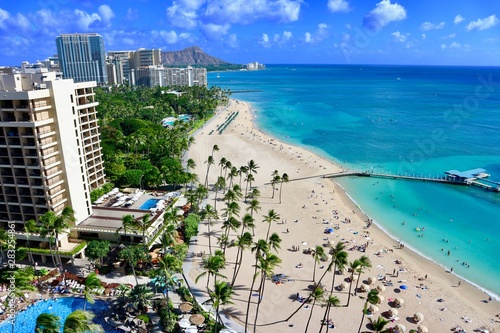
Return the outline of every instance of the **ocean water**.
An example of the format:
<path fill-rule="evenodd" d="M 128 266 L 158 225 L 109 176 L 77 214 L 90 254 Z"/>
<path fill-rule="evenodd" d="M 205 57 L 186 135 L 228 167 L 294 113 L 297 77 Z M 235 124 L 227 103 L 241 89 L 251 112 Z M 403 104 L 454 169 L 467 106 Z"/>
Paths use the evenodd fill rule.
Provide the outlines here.
<path fill-rule="evenodd" d="M 500 181 L 500 67 L 448 67 L 335 65 L 273 65 L 262 71 L 223 72 L 218 79 L 215 73 L 209 73 L 209 84 L 231 89 L 234 98 L 250 102 L 256 111 L 258 127 L 286 142 L 307 147 L 346 168 L 412 175 L 443 176 L 445 171 L 455 169 L 463 171 L 476 168 L 486 169 L 492 180 Z M 497 298 L 500 293 L 500 262 L 497 252 L 500 247 L 500 194 L 470 187 L 423 182 L 369 178 L 343 178 L 338 181 L 362 209 L 393 237 L 425 256 L 473 283 Z"/>

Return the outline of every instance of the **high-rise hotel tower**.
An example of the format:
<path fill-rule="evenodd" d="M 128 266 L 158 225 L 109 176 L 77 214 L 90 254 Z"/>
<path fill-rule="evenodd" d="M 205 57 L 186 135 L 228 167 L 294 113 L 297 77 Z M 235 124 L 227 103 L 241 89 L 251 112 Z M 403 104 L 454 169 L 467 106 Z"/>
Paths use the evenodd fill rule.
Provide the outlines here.
<path fill-rule="evenodd" d="M 56 41 L 58 56 L 60 64 L 60 69 L 63 73 L 64 78 L 70 78 L 77 82 L 95 81 L 99 84 L 105 84 L 108 82 L 106 65 L 106 58 L 103 37 L 96 33 L 87 33 L 85 34 L 63 34 L 56 37 Z"/>
<path fill-rule="evenodd" d="M 104 171 L 101 151 L 99 129 L 93 90 L 95 82 L 74 83 L 73 79 L 60 79 L 55 72 L 49 72 L 43 69 L 36 73 L 16 73 L 0 74 L 0 225 L 5 230 L 15 224 L 16 236 L 22 243 L 26 238 L 24 231 L 24 223 L 29 220 L 37 220 L 48 211 L 60 212 L 67 206 L 74 208 L 77 225 L 92 214 L 90 191 L 104 184 Z M 58 241 L 61 248 L 70 249 L 75 246 L 67 235 L 61 235 Z M 30 236 L 30 247 L 35 248 L 45 248 L 47 240 Z"/>

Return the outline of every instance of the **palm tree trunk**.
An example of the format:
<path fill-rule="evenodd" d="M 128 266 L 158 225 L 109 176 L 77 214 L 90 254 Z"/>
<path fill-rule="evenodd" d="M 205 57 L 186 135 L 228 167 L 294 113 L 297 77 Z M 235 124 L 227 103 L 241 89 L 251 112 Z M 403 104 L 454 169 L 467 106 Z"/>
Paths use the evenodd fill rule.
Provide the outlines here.
<path fill-rule="evenodd" d="M 211 233 L 210 226 L 211 222 L 209 218 L 207 221 L 208 225 L 207 224 L 208 230 L 208 236 L 209 250 L 209 254 L 212 255 L 212 253 L 211 248 L 212 250 L 211 243 Z"/>
<path fill-rule="evenodd" d="M 314 260 L 313 276 L 312 282 L 314 283 L 315 281 L 315 276 L 316 272 L 317 262 L 316 258 L 313 258 Z"/>
<path fill-rule="evenodd" d="M 336 269 L 337 265 L 335 262 L 333 270 L 333 276 L 330 292 L 330 294 L 332 294 L 334 290 L 334 287 L 336 275 Z"/>
<path fill-rule="evenodd" d="M 253 332 L 256 332 L 256 325 L 258 317 L 260 306 L 263 296 L 265 287 L 265 283 L 267 275 L 263 272 L 261 272 L 261 283 L 259 287 L 260 292 L 259 293 L 259 299 L 257 303 L 256 313 L 255 315 L 253 328 Z"/>
<path fill-rule="evenodd" d="M 369 302 L 365 302 L 363 310 L 363 313 L 360 325 L 358 331 L 358 333 L 360 333 L 364 319 L 366 310 L 367 310 L 367 303 Z"/>
<path fill-rule="evenodd" d="M 321 333 L 323 329 L 323 324 L 327 322 L 328 314 L 329 316 L 330 303 L 327 303 L 327 305 L 325 311 L 320 328 L 319 333 Z M 327 332 L 328 330 L 328 326 L 330 325 L 327 325 Z"/>
<path fill-rule="evenodd" d="M 353 278 L 354 274 L 354 270 L 351 275 L 349 290 L 348 299 L 346 306 L 347 308 L 349 305 L 351 296 L 352 286 Z"/>
<path fill-rule="evenodd" d="M 304 333 L 307 333 L 308 329 L 310 323 L 314 308 L 316 302 L 316 298 L 314 298 L 313 305 L 312 303 L 310 314 L 309 312 L 309 316 L 306 326 Z"/>
<path fill-rule="evenodd" d="M 281 196 L 282 192 L 282 189 L 283 181 L 281 181 L 280 188 L 279 193 L 280 191 L 279 196 L 279 204 L 283 203 L 282 202 L 282 194 Z"/>
<path fill-rule="evenodd" d="M 136 283 L 137 286 L 139 284 L 138 281 L 135 271 L 134 265 L 132 264 L 131 263 L 132 270 Z"/>
<path fill-rule="evenodd" d="M 255 284 L 255 282 L 257 275 L 257 264 L 258 260 L 256 258 L 255 265 L 254 275 L 253 277 L 251 286 L 249 291 L 249 295 L 247 303 L 246 313 L 245 320 L 245 327 L 244 332 L 246 333 L 247 331 L 248 322 L 249 316 L 249 312 L 252 294 L 253 289 Z"/>

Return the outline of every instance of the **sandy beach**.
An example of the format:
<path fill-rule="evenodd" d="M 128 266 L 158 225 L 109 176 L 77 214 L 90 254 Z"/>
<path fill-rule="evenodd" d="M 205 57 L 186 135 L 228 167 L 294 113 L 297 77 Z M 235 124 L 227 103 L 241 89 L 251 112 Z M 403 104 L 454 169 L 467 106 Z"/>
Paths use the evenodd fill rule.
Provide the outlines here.
<path fill-rule="evenodd" d="M 261 210 L 254 215 L 256 226 L 254 240 L 265 239 L 268 225 L 261 220 L 273 208 L 280 216 L 280 221 L 271 225 L 271 233 L 276 232 L 282 240 L 277 256 L 283 261 L 273 272 L 287 277 L 280 285 L 266 281 L 265 293 L 260 306 L 256 332 L 287 332 L 304 331 L 311 311 L 313 312 L 308 331 L 319 332 L 325 309 L 319 300 L 313 310 L 312 304 L 303 304 L 297 300 L 297 294 L 306 298 L 311 291 L 314 263 L 313 255 L 303 253 L 305 249 L 323 246 L 327 253 L 331 243 L 345 242 L 350 262 L 366 254 L 373 266 L 360 276 L 360 285 L 371 277 L 375 280 L 369 287 L 386 286 L 380 294 L 384 299 L 378 306 L 379 312 L 364 318 L 362 331 L 367 331 L 368 318 L 374 319 L 394 306 L 392 299 L 401 298 L 405 301 L 386 328 L 401 324 L 409 331 L 423 324 L 432 332 L 449 332 L 457 326 L 468 332 L 483 328 L 493 332 L 500 332 L 500 304 L 496 301 L 488 301 L 488 295 L 435 264 L 406 248 L 400 248 L 398 243 L 382 231 L 373 223 L 367 228 L 367 218 L 333 180 L 319 176 L 343 171 L 340 167 L 310 151 L 283 143 L 259 130 L 253 122 L 258 113 L 254 113 L 248 103 L 232 99 L 230 105 L 220 112 L 195 135 L 196 143 L 189 149 L 189 155 L 197 164 L 195 171 L 203 184 L 207 167 L 206 161 L 215 144 L 220 148 L 214 155 L 215 164 L 210 167 L 209 184 L 213 184 L 220 173 L 219 160 L 224 157 L 238 168 L 253 159 L 259 166 L 253 186 L 259 189 Z M 337 332 L 357 332 L 361 320 L 363 307 L 367 293 L 362 291 L 351 297 L 347 308 L 348 291 L 337 291 L 333 294 L 340 299 L 341 306 L 332 309 L 330 315 Z M 254 254 L 245 250 L 242 268 L 234 287 L 233 304 L 222 307 L 226 315 L 240 325 L 244 325 L 247 301 L 253 273 Z M 277 189 L 272 199 L 271 175 L 274 170 L 288 174 L 290 182 L 283 184 L 281 205 Z M 207 223 L 202 223 L 195 252 L 208 254 Z M 227 268 L 221 272 L 231 281 L 236 248 L 228 248 L 226 255 Z M 199 265 L 201 258 L 196 258 L 188 275 L 194 280 L 202 271 Z M 220 135 L 216 130 L 232 112 L 239 112 Z M 325 271 L 328 261 L 318 263 L 316 271 L 316 281 Z M 251 325 L 254 320 L 257 297 L 253 296 L 249 314 Z M 221 235 L 222 220 L 218 220 L 212 227 L 216 237 Z M 322 281 L 329 291 L 333 275 L 329 271 Z M 349 277 L 349 273 L 336 276 L 335 284 L 336 288 Z M 425 317 L 421 323 L 415 323 L 413 317 L 418 311 Z M 240 201 L 240 219 L 246 212 L 247 204 Z M 216 205 L 220 215 L 225 203 L 220 200 Z M 202 290 L 207 281 L 203 278 L 197 283 Z M 210 192 L 208 203 L 214 204 L 214 192 Z M 297 308 L 301 308 L 291 319 L 285 321 Z M 333 228 L 334 232 L 326 235 L 325 228 Z M 216 239 L 212 237 L 212 247 L 217 248 Z M 235 177 L 234 182 L 239 183 L 239 177 Z M 234 232 L 229 239 L 237 237 Z"/>

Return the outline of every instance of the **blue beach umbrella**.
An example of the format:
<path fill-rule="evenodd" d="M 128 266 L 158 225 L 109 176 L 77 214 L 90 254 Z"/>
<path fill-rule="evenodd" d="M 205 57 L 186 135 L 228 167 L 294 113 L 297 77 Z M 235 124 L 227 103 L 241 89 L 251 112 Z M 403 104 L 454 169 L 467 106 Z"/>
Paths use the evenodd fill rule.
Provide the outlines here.
<path fill-rule="evenodd" d="M 325 233 L 333 233 L 334 231 L 334 229 L 332 228 L 326 228 L 325 231 Z"/>
<path fill-rule="evenodd" d="M 401 284 L 400 289 L 405 290 L 409 289 L 408 288 L 406 285 L 402 285 Z"/>

